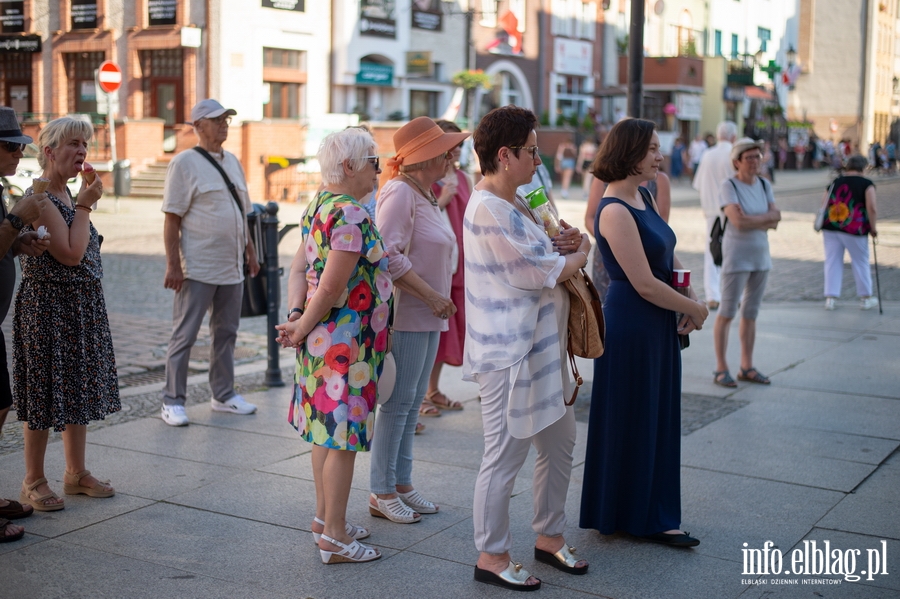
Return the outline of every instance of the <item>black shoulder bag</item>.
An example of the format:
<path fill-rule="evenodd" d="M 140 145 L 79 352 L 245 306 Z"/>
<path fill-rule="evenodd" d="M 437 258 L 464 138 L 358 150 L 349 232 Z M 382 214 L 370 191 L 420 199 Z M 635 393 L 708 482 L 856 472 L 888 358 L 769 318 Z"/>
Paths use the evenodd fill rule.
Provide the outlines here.
<path fill-rule="evenodd" d="M 241 312 L 241 317 L 259 316 L 267 313 L 267 305 L 265 271 L 261 268 L 256 278 L 250 277 L 245 258 L 244 269 L 244 285 Z M 244 216 L 244 210 L 235 186 L 219 163 L 203 148 L 196 145 L 193 149 L 206 158 L 215 169 L 220 173 L 242 216 Z M 258 256 L 261 256 L 259 248 L 255 248 Z M 250 223 L 245 223 L 248 228 Z M 258 260 L 261 265 L 263 261 Z"/>

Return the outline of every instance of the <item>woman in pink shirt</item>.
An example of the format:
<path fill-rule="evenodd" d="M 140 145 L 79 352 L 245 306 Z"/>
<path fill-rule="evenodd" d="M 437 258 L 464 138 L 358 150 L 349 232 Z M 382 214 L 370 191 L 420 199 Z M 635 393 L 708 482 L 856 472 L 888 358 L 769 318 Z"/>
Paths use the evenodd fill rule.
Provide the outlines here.
<path fill-rule="evenodd" d="M 439 507 L 422 497 L 412 486 L 412 448 L 419 408 L 426 392 L 441 332 L 448 329 L 447 320 L 457 311 L 450 297 L 452 263 L 451 258 L 456 242 L 454 233 L 441 214 L 431 186 L 445 175 L 451 155 L 450 151 L 467 137 L 468 133 L 447 133 L 428 117 L 418 117 L 400 128 L 394 135 L 395 156 L 387 161 L 375 216 L 390 260 L 389 269 L 395 285 L 392 353 L 396 361 L 397 377 L 392 395 L 382 403 L 377 413 L 371 465 L 369 510 L 372 515 L 400 523 L 418 522 L 423 514 L 437 513 Z"/>

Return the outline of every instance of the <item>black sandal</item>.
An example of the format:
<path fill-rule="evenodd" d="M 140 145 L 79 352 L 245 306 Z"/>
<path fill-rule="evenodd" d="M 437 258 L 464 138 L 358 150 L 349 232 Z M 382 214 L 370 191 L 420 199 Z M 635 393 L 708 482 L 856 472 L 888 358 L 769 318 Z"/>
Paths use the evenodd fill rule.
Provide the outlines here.
<path fill-rule="evenodd" d="M 535 584 L 531 585 L 525 584 L 531 575 L 528 571 L 523 568 L 521 564 L 510 561 L 506 569 L 499 574 L 480 568 L 476 565 L 474 572 L 474 580 L 512 590 L 528 592 L 540 589 L 542 584 L 540 580 Z"/>
<path fill-rule="evenodd" d="M 729 388 L 736 388 L 737 384 L 730 374 L 728 370 L 724 370 L 722 371 L 714 371 L 714 383 L 717 385 Z"/>
<path fill-rule="evenodd" d="M 13 542 L 19 540 L 23 537 L 25 533 L 24 529 L 18 533 L 13 535 L 9 536 L 5 534 L 8 526 L 12 525 L 12 522 L 6 519 L 0 519 L 0 539 L 0 543 Z"/>
<path fill-rule="evenodd" d="M 759 384 L 769 385 L 771 382 L 769 378 L 759 372 L 754 366 L 748 369 L 741 369 L 738 375 L 738 380 Z"/>

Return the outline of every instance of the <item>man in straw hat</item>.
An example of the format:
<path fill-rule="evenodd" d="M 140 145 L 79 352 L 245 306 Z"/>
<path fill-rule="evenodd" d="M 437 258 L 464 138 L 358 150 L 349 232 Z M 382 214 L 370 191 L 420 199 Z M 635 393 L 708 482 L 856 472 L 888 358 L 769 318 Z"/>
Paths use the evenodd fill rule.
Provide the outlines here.
<path fill-rule="evenodd" d="M 48 204 L 46 192 L 21 198 L 8 212 L 4 203 L 0 202 L 0 279 L 0 324 L 8 313 L 14 291 L 16 275 L 14 256 L 21 254 L 39 256 L 49 247 L 49 234 L 40 240 L 35 231 L 21 232 L 23 228 L 36 220 Z M 26 144 L 33 142 L 32 138 L 23 134 L 13 109 L 0 106 L 0 176 L 14 176 Z M 0 499 L 0 543 L 14 541 L 24 536 L 24 527 L 11 525 L 10 520 L 27 517 L 33 513 L 33 507 L 12 500 Z M 0 430 L 12 404 L 12 398 L 4 337 L 0 330 Z"/>

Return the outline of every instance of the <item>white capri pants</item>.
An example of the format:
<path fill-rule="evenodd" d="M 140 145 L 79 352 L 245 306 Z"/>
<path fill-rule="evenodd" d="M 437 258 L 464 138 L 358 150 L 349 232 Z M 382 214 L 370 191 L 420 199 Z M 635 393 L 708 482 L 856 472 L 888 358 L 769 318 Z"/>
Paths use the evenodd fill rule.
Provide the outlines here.
<path fill-rule="evenodd" d="M 843 260 L 845 249 L 850 255 L 852 269 L 856 285 L 856 289 L 858 297 L 867 297 L 872 295 L 872 282 L 869 262 L 868 235 L 853 235 L 836 231 L 822 230 L 825 251 L 824 272 L 824 297 L 840 297 L 842 288 Z"/>
<path fill-rule="evenodd" d="M 506 414 L 510 392 L 509 370 L 475 374 L 480 390 L 485 443 L 483 461 L 476 481 L 473 505 L 474 538 L 477 551 L 498 555 L 508 552 L 512 544 L 509 520 L 509 503 L 517 475 L 525 460 L 532 444 L 537 448 L 537 456 L 533 476 L 533 530 L 540 535 L 554 537 L 563 535 L 566 527 L 565 507 L 572 466 L 576 434 L 574 411 L 570 405 L 563 417 L 530 438 L 520 439 L 512 437 L 508 430 Z"/>

